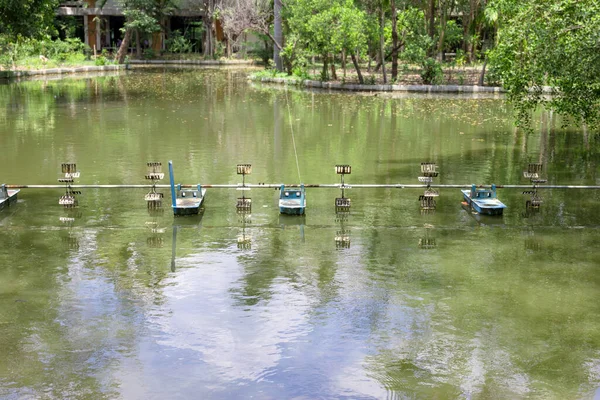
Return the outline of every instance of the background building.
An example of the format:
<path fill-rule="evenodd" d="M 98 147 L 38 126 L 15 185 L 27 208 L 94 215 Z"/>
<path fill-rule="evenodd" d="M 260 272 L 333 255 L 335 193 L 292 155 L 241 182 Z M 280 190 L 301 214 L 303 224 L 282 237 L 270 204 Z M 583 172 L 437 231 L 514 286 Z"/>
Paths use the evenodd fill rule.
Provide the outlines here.
<path fill-rule="evenodd" d="M 91 48 L 100 51 L 104 49 L 112 50 L 117 49 L 123 34 L 121 30 L 124 26 L 125 18 L 122 11 L 115 0 L 108 0 L 102 8 L 98 7 L 99 1 L 95 0 L 77 0 L 75 1 L 62 1 L 57 11 L 57 19 L 74 24 L 73 29 L 75 35 Z M 201 52 L 202 38 L 200 34 L 199 24 L 202 20 L 202 12 L 197 2 L 188 0 L 181 1 L 181 7 L 173 12 L 163 23 L 165 30 L 144 36 L 141 40 L 144 47 L 150 47 L 156 51 L 165 50 L 165 39 L 169 32 L 177 30 L 189 37 L 196 46 L 195 52 Z M 222 30 L 217 22 L 217 38 L 222 37 Z"/>

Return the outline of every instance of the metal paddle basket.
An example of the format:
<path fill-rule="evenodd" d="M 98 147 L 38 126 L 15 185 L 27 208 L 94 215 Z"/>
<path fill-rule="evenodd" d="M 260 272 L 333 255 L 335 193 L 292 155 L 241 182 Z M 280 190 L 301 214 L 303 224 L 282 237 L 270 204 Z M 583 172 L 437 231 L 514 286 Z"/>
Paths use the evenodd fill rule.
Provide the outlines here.
<path fill-rule="evenodd" d="M 61 163 L 61 172 L 65 175 L 57 180 L 60 183 L 65 183 L 65 194 L 59 198 L 59 205 L 63 205 L 64 209 L 69 209 L 74 208 L 78 206 L 78 202 L 75 196 L 81 194 L 81 191 L 77 191 L 72 189 L 72 185 L 75 179 L 80 177 L 80 172 L 78 171 L 75 163 Z"/>
<path fill-rule="evenodd" d="M 350 211 L 351 203 L 351 199 L 346 197 L 345 196 L 345 190 L 352 188 L 344 183 L 344 178 L 346 174 L 351 174 L 351 166 L 347 164 L 343 164 L 341 165 L 336 165 L 335 170 L 336 174 L 340 175 L 341 182 L 340 180 L 341 197 L 335 199 L 335 209 L 336 213 L 347 213 Z"/>
<path fill-rule="evenodd" d="M 527 171 L 523 171 L 523 176 L 528 179 L 529 179 L 532 185 L 532 189 L 524 191 L 521 194 L 531 196 L 526 202 L 525 207 L 527 213 L 538 211 L 543 202 L 543 200 L 538 193 L 538 188 L 540 184 L 547 182 L 547 179 L 542 179 L 541 176 L 543 169 L 543 163 L 529 163 Z"/>
<path fill-rule="evenodd" d="M 433 227 L 433 225 L 426 224 L 425 227 L 425 234 L 423 237 L 419 238 L 418 247 L 421 249 L 432 249 L 436 247 L 437 247 L 437 245 L 436 238 L 431 236 L 430 231 Z"/>
<path fill-rule="evenodd" d="M 245 192 L 251 189 L 245 185 L 245 176 L 251 174 L 252 170 L 252 164 L 237 164 L 237 174 L 242 176 L 242 184 L 238 186 L 237 190 L 242 191 L 242 197 L 237 199 L 236 205 L 236 209 L 238 213 L 247 213 L 251 212 L 251 207 L 252 203 L 251 198 L 245 196 Z"/>
<path fill-rule="evenodd" d="M 422 212 L 430 212 L 435 210 L 437 205 L 435 198 L 439 196 L 439 192 L 431 188 L 432 183 L 434 178 L 438 177 L 439 173 L 437 164 L 430 162 L 423 162 L 420 167 L 421 171 L 421 176 L 418 177 L 419 182 L 424 183 L 427 185 L 423 195 L 419 195 L 419 200 L 420 208 Z"/>
<path fill-rule="evenodd" d="M 145 194 L 145 201 L 147 202 L 147 206 L 148 210 L 156 210 L 162 208 L 162 201 L 164 194 L 156 191 L 156 184 L 158 181 L 163 179 L 165 175 L 162 171 L 162 163 L 158 162 L 147 162 L 147 172 L 145 176 L 145 180 L 150 180 L 152 183 L 152 187 L 149 193 Z"/>
<path fill-rule="evenodd" d="M 351 246 L 350 231 L 346 229 L 341 229 L 337 231 L 336 232 L 335 241 L 336 249 L 338 250 L 345 249 L 349 249 Z"/>
<path fill-rule="evenodd" d="M 252 246 L 252 238 L 246 231 L 246 224 L 250 222 L 249 217 L 247 213 L 241 212 L 241 219 L 240 221 L 242 225 L 242 229 L 240 233 L 237 238 L 237 248 L 241 250 L 250 250 Z"/>
<path fill-rule="evenodd" d="M 163 235 L 166 231 L 166 228 L 160 227 L 158 221 L 148 221 L 144 224 L 148 230 L 150 234 L 146 239 L 147 245 L 151 248 L 159 248 L 163 247 L 164 240 L 163 239 Z"/>

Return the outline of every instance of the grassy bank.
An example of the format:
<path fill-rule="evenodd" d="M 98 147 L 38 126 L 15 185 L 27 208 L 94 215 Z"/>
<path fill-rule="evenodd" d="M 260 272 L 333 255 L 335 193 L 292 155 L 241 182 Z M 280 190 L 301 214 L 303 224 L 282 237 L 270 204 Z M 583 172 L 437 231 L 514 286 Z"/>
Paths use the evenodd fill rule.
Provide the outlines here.
<path fill-rule="evenodd" d="M 423 77 L 426 71 L 416 65 L 402 64 L 399 68 L 397 80 L 392 81 L 390 72 L 391 66 L 386 64 L 387 78 L 385 83 L 381 69 L 370 68 L 366 64 L 360 67 L 364 85 L 448 85 L 471 86 L 479 84 L 482 66 L 455 66 L 451 64 L 444 65 L 439 71 L 434 83 Z M 306 69 L 301 75 L 290 75 L 271 69 L 255 72 L 249 78 L 253 80 L 263 80 L 283 81 L 296 84 L 305 80 L 325 82 L 333 84 L 360 84 L 358 76 L 354 69 L 343 69 L 340 65 L 336 66 L 335 79 L 331 73 L 327 80 L 323 80 L 321 75 L 322 65 L 316 64 Z M 486 85 L 491 86 L 499 86 L 495 82 L 485 79 Z"/>

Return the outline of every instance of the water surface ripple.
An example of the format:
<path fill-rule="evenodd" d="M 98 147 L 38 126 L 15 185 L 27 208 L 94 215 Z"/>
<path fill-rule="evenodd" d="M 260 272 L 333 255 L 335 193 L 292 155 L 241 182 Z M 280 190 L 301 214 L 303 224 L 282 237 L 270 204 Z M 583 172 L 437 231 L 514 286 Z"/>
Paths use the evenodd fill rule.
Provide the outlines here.
<path fill-rule="evenodd" d="M 458 189 L 441 189 L 436 213 L 421 214 L 415 189 L 351 189 L 346 194 L 353 200 L 350 215 L 336 215 L 333 206 L 338 190 L 308 189 L 308 214 L 302 218 L 279 216 L 276 206 L 277 190 L 252 189 L 253 213 L 245 217 L 235 212 L 237 190 L 209 189 L 203 216 L 173 219 L 166 194 L 163 213 L 149 213 L 143 200 L 145 190 L 84 189 L 76 211 L 65 211 L 57 205 L 61 190 L 24 189 L 16 206 L 0 213 L 0 398 L 184 399 L 320 399 L 491 398 L 600 399 L 600 317 L 599 294 L 600 192 L 543 190 L 544 204 L 537 213 L 527 213 L 521 190 L 498 190 L 508 207 L 503 218 L 478 217 L 462 207 Z M 543 175 L 553 184 L 600 185 L 600 138 L 586 130 L 562 129 L 562 122 L 546 112 L 537 112 L 535 133 L 529 134 L 513 129 L 511 109 L 503 99 L 444 96 L 378 96 L 298 90 L 247 83 L 245 70 L 146 69 L 105 77 L 24 82 L 0 86 L 0 143 L 4 164 L 0 181 L 12 184 L 55 184 L 61 162 L 74 161 L 81 171 L 80 183 L 144 183 L 145 162 L 174 160 L 176 180 L 185 183 L 238 183 L 235 164 L 251 163 L 254 169 L 247 182 L 298 183 L 291 132 L 293 128 L 304 183 L 337 183 L 333 165 L 344 163 L 354 167 L 346 183 L 416 183 L 421 161 L 439 164 L 439 183 L 525 184 L 522 173 L 529 162 L 544 162 Z"/>

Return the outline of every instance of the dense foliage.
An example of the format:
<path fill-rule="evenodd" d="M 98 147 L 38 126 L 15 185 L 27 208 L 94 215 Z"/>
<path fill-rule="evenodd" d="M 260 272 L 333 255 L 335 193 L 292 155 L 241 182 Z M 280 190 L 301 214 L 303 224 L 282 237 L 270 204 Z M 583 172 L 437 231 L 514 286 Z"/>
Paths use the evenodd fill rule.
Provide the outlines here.
<path fill-rule="evenodd" d="M 498 44 L 491 52 L 491 62 L 510 98 L 517 106 L 520 122 L 526 126 L 529 122 L 530 111 L 542 103 L 561 114 L 571 117 L 577 124 L 582 122 L 597 126 L 600 121 L 600 2 L 593 0 L 528 0 L 517 3 L 506 1 L 498 1 L 497 5 L 504 17 L 499 31 Z M 544 86 L 553 93 L 551 97 L 544 95 Z"/>
<path fill-rule="evenodd" d="M 40 38 L 54 32 L 54 24 L 55 12 L 58 5 L 58 0 L 0 0 L 0 35 L 6 35 L 14 39 L 20 36 L 34 38 Z"/>
<path fill-rule="evenodd" d="M 207 57 L 231 56 L 235 48 L 241 48 L 248 32 L 256 33 L 261 40 L 246 49 L 266 61 L 274 56 L 276 69 L 307 78 L 316 58 L 321 67 L 320 80 L 338 79 L 336 69 L 341 66 L 346 80 L 346 63 L 351 60 L 355 73 L 349 80 L 397 82 L 407 70 L 426 84 L 445 83 L 444 69 L 477 64 L 481 72 L 478 82 L 504 85 L 517 110 L 519 124 L 528 127 L 532 110 L 541 105 L 548 107 L 581 123 L 598 127 L 600 120 L 600 2 L 596 0 L 287 0 L 281 3 L 267 0 L 185 0 L 185 6 L 202 11 L 203 51 Z M 0 62 L 7 66 L 22 54 L 61 58 L 69 46 L 76 54 L 82 54 L 80 44 L 69 40 L 50 45 L 48 40 L 56 31 L 53 21 L 57 0 L 0 0 Z M 118 0 L 125 15 L 125 34 L 117 59 L 122 63 L 132 40 L 141 58 L 140 35 L 165 32 L 168 50 L 179 53 L 191 52 L 194 45 L 185 36 L 169 30 L 165 22 L 175 9 L 183 4 L 180 0 Z M 223 28 L 224 42 L 216 41 L 218 24 Z M 390 61 L 392 66 L 390 75 L 387 68 Z M 99 0 L 95 5 L 102 6 L 104 0 Z M 368 79 L 362 79 L 366 68 Z"/>
<path fill-rule="evenodd" d="M 53 40 L 47 37 L 41 39 L 29 38 L 20 36 L 16 39 L 9 41 L 7 36 L 0 36 L 0 67 L 8 69 L 13 68 L 18 65 L 31 68 L 52 67 L 60 65 L 79 65 L 86 60 L 86 46 L 78 39 L 72 38 L 68 38 L 64 40 L 57 39 Z"/>

